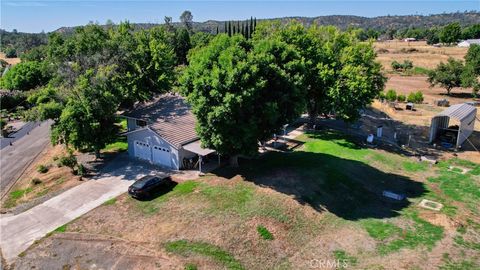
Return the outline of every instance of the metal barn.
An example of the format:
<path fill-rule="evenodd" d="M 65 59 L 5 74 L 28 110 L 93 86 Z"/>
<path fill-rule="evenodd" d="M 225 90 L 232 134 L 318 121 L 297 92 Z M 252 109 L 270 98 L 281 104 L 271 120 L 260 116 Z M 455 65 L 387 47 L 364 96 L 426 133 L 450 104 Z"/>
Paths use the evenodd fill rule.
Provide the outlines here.
<path fill-rule="evenodd" d="M 450 107 L 433 117 L 431 121 L 429 143 L 437 142 L 459 148 L 472 133 L 473 133 L 477 110 L 477 108 L 466 103 L 449 106 Z"/>

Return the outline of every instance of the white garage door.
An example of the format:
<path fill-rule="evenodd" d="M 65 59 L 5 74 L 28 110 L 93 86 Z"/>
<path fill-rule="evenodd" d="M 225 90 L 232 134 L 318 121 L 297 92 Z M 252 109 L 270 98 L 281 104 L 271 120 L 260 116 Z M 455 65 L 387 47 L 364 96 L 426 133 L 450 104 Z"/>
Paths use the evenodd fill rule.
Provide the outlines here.
<path fill-rule="evenodd" d="M 153 156 L 153 163 L 164 166 L 171 167 L 171 161 L 170 163 L 171 153 L 169 149 L 170 148 L 165 148 L 157 146 L 153 146 L 152 150 Z"/>
<path fill-rule="evenodd" d="M 151 149 L 149 144 L 141 141 L 135 141 L 134 144 L 134 149 L 135 157 L 145 160 L 151 161 Z"/>

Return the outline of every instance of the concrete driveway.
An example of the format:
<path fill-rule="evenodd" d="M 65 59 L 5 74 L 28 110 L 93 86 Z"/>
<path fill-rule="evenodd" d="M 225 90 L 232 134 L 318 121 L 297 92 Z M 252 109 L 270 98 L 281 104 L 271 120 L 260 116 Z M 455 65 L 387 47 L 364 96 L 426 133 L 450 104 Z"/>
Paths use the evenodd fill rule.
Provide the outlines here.
<path fill-rule="evenodd" d="M 0 246 L 4 257 L 8 264 L 12 263 L 20 253 L 24 251 L 35 241 L 43 237 L 48 233 L 99 206 L 106 201 L 119 195 L 127 191 L 128 186 L 132 184 L 134 180 L 148 174 L 156 173 L 158 168 L 145 163 L 137 162 L 129 159 L 127 155 L 121 154 L 102 170 L 100 176 L 88 181 L 69 190 L 43 203 L 20 214 L 13 216 L 0 216 Z"/>
<path fill-rule="evenodd" d="M 0 151 L 0 169 L 1 173 L 0 178 L 0 184 L 1 196 L 3 197 L 5 194 L 23 172 L 29 165 L 42 151 L 46 147 L 50 141 L 50 126 L 53 121 L 46 121 L 41 123 L 35 122 L 25 124 L 17 133 L 13 134 L 11 138 L 1 138 L 2 147 Z M 9 145 L 9 141 L 13 141 L 13 146 Z"/>

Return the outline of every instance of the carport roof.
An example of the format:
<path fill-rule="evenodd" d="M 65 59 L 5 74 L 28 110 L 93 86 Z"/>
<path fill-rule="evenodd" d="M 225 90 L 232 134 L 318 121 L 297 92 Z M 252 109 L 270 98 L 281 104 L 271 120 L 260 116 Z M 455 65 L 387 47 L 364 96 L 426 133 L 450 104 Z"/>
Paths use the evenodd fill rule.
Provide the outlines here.
<path fill-rule="evenodd" d="M 436 117 L 443 116 L 447 116 L 451 118 L 458 119 L 456 120 L 461 121 L 466 118 L 472 114 L 476 114 L 476 107 L 470 105 L 466 103 L 461 103 L 463 104 L 459 104 L 453 105 L 443 111 L 435 116 Z"/>
<path fill-rule="evenodd" d="M 195 153 L 202 156 L 205 156 L 211 153 L 212 153 L 216 151 L 211 149 L 201 147 L 201 142 L 202 141 L 198 140 L 184 145 L 183 146 L 184 149 L 193 153 Z"/>

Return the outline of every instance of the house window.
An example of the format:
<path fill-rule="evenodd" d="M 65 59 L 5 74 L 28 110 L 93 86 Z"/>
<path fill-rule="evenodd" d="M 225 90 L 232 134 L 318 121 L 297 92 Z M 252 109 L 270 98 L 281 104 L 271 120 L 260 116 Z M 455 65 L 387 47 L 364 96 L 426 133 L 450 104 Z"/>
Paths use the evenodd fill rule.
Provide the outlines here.
<path fill-rule="evenodd" d="M 136 125 L 140 127 L 143 127 L 147 125 L 146 121 L 142 120 L 136 120 Z"/>

